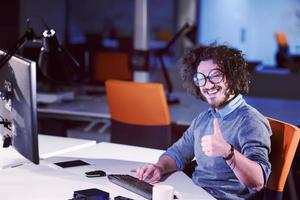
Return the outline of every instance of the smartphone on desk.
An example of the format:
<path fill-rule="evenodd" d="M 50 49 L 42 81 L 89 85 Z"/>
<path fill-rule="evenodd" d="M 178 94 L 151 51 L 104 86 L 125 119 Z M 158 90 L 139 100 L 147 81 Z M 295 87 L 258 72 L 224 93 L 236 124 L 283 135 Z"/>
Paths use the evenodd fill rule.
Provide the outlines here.
<path fill-rule="evenodd" d="M 54 163 L 54 164 L 59 166 L 63 168 L 74 167 L 87 165 L 91 165 L 90 164 L 84 161 L 80 160 L 70 160 L 72 161 L 67 161 Z"/>

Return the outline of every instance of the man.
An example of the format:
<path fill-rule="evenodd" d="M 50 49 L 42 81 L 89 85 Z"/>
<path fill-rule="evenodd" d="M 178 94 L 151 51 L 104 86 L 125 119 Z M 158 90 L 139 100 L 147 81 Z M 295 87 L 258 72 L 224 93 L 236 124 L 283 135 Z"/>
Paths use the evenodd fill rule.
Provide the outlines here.
<path fill-rule="evenodd" d="M 271 167 L 268 159 L 268 155 L 270 151 L 270 143 L 271 129 L 267 119 L 256 110 L 245 102 L 242 95 L 247 93 L 249 88 L 249 76 L 246 63 L 241 52 L 233 48 L 225 46 L 216 46 L 212 45 L 207 47 L 196 47 L 186 52 L 181 61 L 182 68 L 181 73 L 185 87 L 189 93 L 206 101 L 211 106 L 208 110 L 201 113 L 194 119 L 190 126 L 180 139 L 174 144 L 161 156 L 156 164 L 148 164 L 137 169 L 137 176 L 142 180 L 147 180 L 152 183 L 159 181 L 163 174 L 177 170 L 183 170 L 186 165 L 195 157 L 197 165 L 193 174 L 192 179 L 195 184 L 203 188 L 217 199 L 249 199 L 255 196 L 255 194 L 263 188 L 266 183 L 269 176 Z"/>

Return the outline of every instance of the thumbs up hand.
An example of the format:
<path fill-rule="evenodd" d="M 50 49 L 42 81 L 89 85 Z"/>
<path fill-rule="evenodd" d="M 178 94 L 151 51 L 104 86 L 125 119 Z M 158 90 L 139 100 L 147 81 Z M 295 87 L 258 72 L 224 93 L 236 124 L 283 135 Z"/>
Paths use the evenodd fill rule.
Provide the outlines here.
<path fill-rule="evenodd" d="M 219 157 L 217 156 L 227 157 L 227 156 L 230 152 L 230 144 L 225 141 L 222 134 L 221 130 L 219 126 L 218 119 L 216 118 L 214 118 L 213 126 L 214 130 L 213 134 L 209 135 L 203 136 L 201 140 L 201 146 L 204 153 L 206 155 L 210 157 Z"/>

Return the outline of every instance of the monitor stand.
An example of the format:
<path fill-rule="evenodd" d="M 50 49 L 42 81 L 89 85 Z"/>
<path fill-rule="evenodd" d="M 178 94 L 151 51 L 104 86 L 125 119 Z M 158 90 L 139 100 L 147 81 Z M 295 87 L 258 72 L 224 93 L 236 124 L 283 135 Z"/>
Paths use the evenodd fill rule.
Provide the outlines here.
<path fill-rule="evenodd" d="M 29 161 L 21 155 L 11 146 L 6 148 L 2 148 L 2 142 L 1 140 L 0 155 L 0 170 L 4 170 L 4 169 L 17 167 L 23 165 L 27 163 L 29 163 Z"/>
<path fill-rule="evenodd" d="M 4 137 L 1 139 L 0 137 L 0 170 L 11 168 L 13 168 L 24 165 L 25 164 L 30 163 L 30 161 L 21 155 L 11 144 L 11 138 L 9 137 Z"/>

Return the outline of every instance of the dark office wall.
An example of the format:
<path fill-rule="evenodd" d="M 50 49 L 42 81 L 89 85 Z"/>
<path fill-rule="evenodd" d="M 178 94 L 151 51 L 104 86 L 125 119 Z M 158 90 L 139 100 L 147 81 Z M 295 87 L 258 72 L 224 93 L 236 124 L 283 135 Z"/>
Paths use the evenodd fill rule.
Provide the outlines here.
<path fill-rule="evenodd" d="M 24 33 L 26 29 L 26 19 L 31 17 L 30 25 L 34 30 L 37 35 L 41 36 L 45 28 L 42 22 L 39 18 L 41 18 L 47 23 L 49 27 L 54 29 L 56 31 L 58 38 L 61 42 L 64 42 L 65 26 L 65 20 L 66 0 L 20 0 L 20 17 L 19 22 L 20 34 Z"/>
<path fill-rule="evenodd" d="M 134 0 L 106 0 L 102 1 L 94 0 L 88 0 L 84 1 L 78 0 L 74 0 L 69 2 L 69 24 L 68 29 L 71 43 L 80 43 L 85 42 L 87 34 L 98 34 L 104 37 L 113 37 L 122 35 L 125 36 L 131 36 L 133 32 Z"/>
<path fill-rule="evenodd" d="M 8 49 L 12 47 L 16 42 L 18 38 L 19 34 L 19 25 L 18 27 L 19 21 L 19 0 L 11 0 L 9 1 L 3 1 L 1 2 L 0 11 L 0 19 L 1 17 L 0 24 L 0 48 Z"/>
<path fill-rule="evenodd" d="M 134 8 L 135 0 L 88 0 L 84 1 L 78 0 L 69 1 L 69 22 L 70 42 L 84 42 L 86 33 L 97 33 L 107 38 L 116 36 L 133 37 L 134 19 Z M 149 39 L 156 39 L 156 37 L 158 30 L 163 28 L 168 30 L 173 31 L 175 26 L 174 7 L 175 1 L 171 0 L 152 0 L 148 2 L 148 21 Z"/>
<path fill-rule="evenodd" d="M 125 36 L 132 36 L 134 24 L 134 0 L 52 0 L 22 0 L 20 3 L 20 33 L 26 29 L 26 18 L 30 17 L 39 16 L 43 18 L 49 25 L 51 27 L 55 29 L 60 39 L 63 41 L 66 31 L 68 32 L 71 41 L 85 42 L 86 33 L 101 33 L 106 37 L 113 29 L 118 35 Z M 152 0 L 148 2 L 148 9 L 149 15 L 148 19 L 149 25 L 149 31 L 150 39 L 155 39 L 158 29 L 163 28 L 174 32 L 175 25 L 174 6 L 176 1 L 170 0 Z M 42 34 L 44 28 L 39 20 L 36 19 L 32 20 L 32 25 L 38 34 Z"/>

